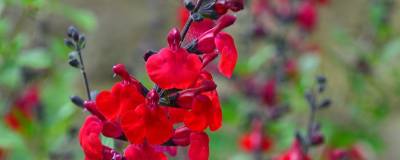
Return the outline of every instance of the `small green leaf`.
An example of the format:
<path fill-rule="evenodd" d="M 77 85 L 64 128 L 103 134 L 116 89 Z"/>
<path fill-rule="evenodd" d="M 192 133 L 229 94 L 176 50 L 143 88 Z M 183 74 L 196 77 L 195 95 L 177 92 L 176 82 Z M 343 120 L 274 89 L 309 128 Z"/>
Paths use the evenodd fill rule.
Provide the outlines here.
<path fill-rule="evenodd" d="M 42 49 L 36 48 L 38 49 L 35 49 L 29 50 L 24 53 L 19 55 L 17 62 L 19 65 L 35 69 L 42 69 L 46 68 L 50 66 L 52 62 L 50 56 Z"/>
<path fill-rule="evenodd" d="M 267 45 L 257 51 L 254 55 L 251 56 L 247 64 L 250 71 L 253 72 L 261 68 L 262 65 L 267 64 L 265 63 L 273 57 L 274 49 L 275 48 L 271 45 Z"/>
<path fill-rule="evenodd" d="M 0 70 L 0 84 L 1 86 L 5 86 L 11 88 L 15 88 L 22 84 L 22 80 L 21 73 L 18 67 L 14 66 L 10 67 L 8 67 L 3 70 Z"/>

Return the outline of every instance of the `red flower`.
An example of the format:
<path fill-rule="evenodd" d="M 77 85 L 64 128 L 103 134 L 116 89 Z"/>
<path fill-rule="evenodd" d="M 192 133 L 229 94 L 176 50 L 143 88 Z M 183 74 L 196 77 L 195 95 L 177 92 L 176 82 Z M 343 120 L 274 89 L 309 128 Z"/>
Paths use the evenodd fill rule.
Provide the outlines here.
<path fill-rule="evenodd" d="M 185 125 L 191 129 L 191 130 L 198 131 L 202 131 L 209 126 L 211 131 L 214 131 L 220 128 L 221 124 L 221 119 L 222 115 L 221 108 L 218 106 L 214 106 L 210 98 L 204 95 L 197 95 L 194 99 L 193 101 L 192 110 L 187 113 L 184 120 Z"/>
<path fill-rule="evenodd" d="M 23 93 L 17 100 L 13 102 L 12 107 L 11 107 L 9 112 L 4 116 L 4 120 L 7 125 L 13 129 L 19 131 L 21 130 L 21 121 L 25 121 L 30 122 L 32 119 L 33 109 L 38 106 L 39 102 L 40 102 L 39 97 L 39 91 L 37 87 L 28 87 Z"/>
<path fill-rule="evenodd" d="M 140 93 L 139 84 L 133 77 L 131 77 L 122 64 L 114 65 L 114 72 L 120 76 L 124 79 L 123 81 L 115 84 L 110 91 L 103 91 L 98 94 L 96 101 L 97 108 L 108 120 L 113 121 L 118 119 L 120 114 L 127 108 L 131 108 L 133 109 L 140 104 L 144 102 L 144 96 Z"/>
<path fill-rule="evenodd" d="M 138 90 L 136 86 L 130 83 L 119 82 L 114 85 L 110 91 L 103 91 L 99 93 L 96 99 L 96 104 L 99 111 L 109 120 L 116 120 L 122 112 L 124 112 L 125 108 L 131 108 L 133 109 L 140 104 L 144 102 L 144 98 Z"/>
<path fill-rule="evenodd" d="M 207 19 L 206 18 L 201 21 L 195 22 L 192 23 L 189 29 L 183 44 L 186 44 L 190 42 L 205 32 L 209 30 L 214 26 L 215 26 L 215 22 L 213 20 Z M 182 29 L 186 23 L 190 15 L 190 13 L 185 7 L 181 7 L 177 10 L 179 10 L 179 14 L 180 28 Z"/>
<path fill-rule="evenodd" d="M 221 59 L 219 63 L 219 71 L 226 77 L 230 78 L 237 62 L 238 54 L 233 38 L 229 34 L 225 33 L 220 33 L 223 29 L 231 25 L 236 21 L 236 17 L 229 15 L 224 15 L 218 20 L 217 25 L 208 31 L 203 34 L 199 37 L 197 42 L 196 49 L 197 50 L 202 53 L 206 53 L 205 57 L 209 54 L 214 54 L 216 48 L 221 55 Z M 208 64 L 208 61 L 205 61 L 204 65 Z"/>
<path fill-rule="evenodd" d="M 163 109 L 158 106 L 159 97 L 155 90 L 151 90 L 148 94 L 145 102 L 141 104 L 134 109 L 128 110 L 125 111 L 121 118 L 121 125 L 124 132 L 130 142 L 136 144 L 141 144 L 147 142 L 151 144 L 161 144 L 167 141 L 171 137 L 173 133 L 173 129 L 172 125 Z"/>
<path fill-rule="evenodd" d="M 216 36 L 215 41 L 216 47 L 220 53 L 221 55 L 221 59 L 219 62 L 219 64 L 218 68 L 220 73 L 221 73 L 226 77 L 230 78 L 231 77 L 235 67 L 238 57 L 238 53 L 233 39 L 229 34 L 225 33 L 221 33 Z"/>
<path fill-rule="evenodd" d="M 208 160 L 209 156 L 209 138 L 207 134 L 203 132 L 192 132 L 190 136 L 190 140 L 189 155 L 190 160 Z"/>
<path fill-rule="evenodd" d="M 159 152 L 155 151 L 154 147 L 153 147 L 146 143 L 138 145 L 130 145 L 125 149 L 125 153 L 124 153 L 126 160 L 167 160 L 167 157 L 161 152 Z"/>
<path fill-rule="evenodd" d="M 252 130 L 250 133 L 246 134 L 242 137 L 240 142 L 243 149 L 248 152 L 256 151 L 260 150 L 265 151 L 269 151 L 267 150 L 271 149 L 272 143 L 272 139 L 265 135 L 263 135 L 262 124 L 260 121 L 254 121 L 252 125 Z"/>
<path fill-rule="evenodd" d="M 215 84 L 210 73 L 204 71 L 200 74 L 199 78 L 193 86 L 191 86 L 192 89 L 182 91 L 177 99 L 177 104 L 185 108 L 191 108 L 185 116 L 184 121 L 185 125 L 191 129 L 197 131 L 202 131 L 209 126 L 211 131 L 214 131 L 220 128 L 222 124 L 222 113 L 218 95 Z"/>
<path fill-rule="evenodd" d="M 189 128 L 185 127 L 181 127 L 176 129 L 172 138 L 173 143 L 179 146 L 186 146 L 190 144 L 190 135 L 192 132 Z"/>
<path fill-rule="evenodd" d="M 273 159 L 274 160 L 311 160 L 311 158 L 307 155 L 304 153 L 303 153 L 301 145 L 299 141 L 299 140 L 296 139 L 293 143 L 290 149 L 283 154 Z"/>
<path fill-rule="evenodd" d="M 241 139 L 240 144 L 243 150 L 250 152 L 257 150 L 257 148 L 259 148 L 257 143 L 261 143 L 259 145 L 261 149 L 261 150 L 265 152 L 270 150 L 272 145 L 272 139 L 271 139 L 267 136 L 256 135 L 255 133 L 251 133 L 249 134 L 245 134 Z M 256 137 L 260 137 L 260 140 L 255 140 L 259 138 Z M 256 142 L 256 141 L 260 141 L 261 142 Z"/>
<path fill-rule="evenodd" d="M 166 48 L 161 49 L 158 53 L 151 56 L 146 63 L 147 72 L 151 80 L 164 89 L 173 89 L 171 88 L 183 89 L 188 87 L 197 79 L 202 67 L 201 61 L 197 55 L 188 53 L 187 51 L 179 46 L 180 40 L 180 35 L 178 29 L 173 29 L 169 35 L 168 41 L 170 46 Z"/>
<path fill-rule="evenodd" d="M 297 21 L 300 26 L 306 30 L 309 31 L 313 30 L 315 27 L 317 19 L 317 13 L 316 8 L 314 3 L 308 2 L 304 2 L 304 3 L 300 5 L 297 15 Z"/>
<path fill-rule="evenodd" d="M 103 127 L 103 125 L 100 119 L 95 116 L 91 116 L 87 117 L 81 129 L 80 128 L 79 138 L 80 144 L 84 152 L 86 160 L 111 160 L 113 157 L 118 160 L 122 159 L 122 157 L 117 153 L 113 150 L 107 147 L 102 145 L 101 141 L 99 136 L 102 131 Z"/>
<path fill-rule="evenodd" d="M 184 117 L 185 115 L 188 111 L 185 109 L 170 107 L 165 106 L 163 107 L 162 108 L 168 116 L 169 121 L 173 124 L 180 123 L 184 121 Z"/>

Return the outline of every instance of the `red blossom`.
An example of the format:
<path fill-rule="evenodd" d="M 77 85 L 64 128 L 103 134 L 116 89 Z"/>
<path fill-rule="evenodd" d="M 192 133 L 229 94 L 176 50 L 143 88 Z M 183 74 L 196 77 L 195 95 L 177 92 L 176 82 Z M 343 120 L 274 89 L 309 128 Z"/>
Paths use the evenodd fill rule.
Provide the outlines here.
<path fill-rule="evenodd" d="M 126 160 L 167 160 L 167 158 L 162 152 L 158 152 L 150 145 L 146 143 L 138 145 L 133 144 L 129 145 L 125 150 L 125 153 L 124 153 Z"/>
<path fill-rule="evenodd" d="M 204 19 L 201 21 L 193 22 L 190 27 L 184 41 L 184 44 L 186 44 L 189 42 L 190 42 L 195 39 L 202 34 L 213 27 L 215 24 L 216 23 L 212 20 L 208 19 Z M 182 29 L 186 23 L 190 15 L 190 13 L 185 7 L 181 7 L 177 10 L 179 11 L 179 16 L 180 28 Z"/>
<path fill-rule="evenodd" d="M 286 151 L 286 152 L 279 156 L 274 158 L 273 160 L 311 160 L 311 158 L 303 152 L 300 141 L 296 139 L 293 143 L 290 149 Z"/>
<path fill-rule="evenodd" d="M 209 138 L 207 134 L 203 132 L 192 132 L 190 136 L 190 141 L 191 143 L 189 149 L 189 156 L 190 160 L 208 160 L 209 156 Z"/>
<path fill-rule="evenodd" d="M 240 146 L 241 144 L 242 149 L 248 152 L 254 151 L 258 149 L 257 144 L 259 142 L 255 142 L 257 138 L 255 137 L 259 136 L 253 133 L 249 133 L 251 134 L 247 134 L 243 135 L 243 136 L 240 141 Z M 260 146 L 261 150 L 265 152 L 270 150 L 272 145 L 272 139 L 271 139 L 267 136 L 262 136 L 261 140 L 260 141 Z"/>
<path fill-rule="evenodd" d="M 241 146 L 244 150 L 248 152 L 261 150 L 263 151 L 267 151 L 271 149 L 272 143 L 272 139 L 269 137 L 263 134 L 262 124 L 261 122 L 257 120 L 258 121 L 253 121 L 252 128 L 251 132 L 247 134 L 243 135 L 240 141 Z"/>
<path fill-rule="evenodd" d="M 176 129 L 172 138 L 173 143 L 179 146 L 186 146 L 190 144 L 190 134 L 193 132 L 187 127 L 181 127 Z"/>
<path fill-rule="evenodd" d="M 313 30 L 315 28 L 317 21 L 317 17 L 318 17 L 315 4 L 310 2 L 303 2 L 300 6 L 298 10 L 297 17 L 297 21 L 300 26 L 306 30 L 309 31 Z"/>
<path fill-rule="evenodd" d="M 208 96 L 202 95 L 197 95 L 194 99 L 193 101 L 192 110 L 188 112 L 186 116 L 185 117 L 184 122 L 186 126 L 195 131 L 202 131 L 209 126 L 211 131 L 214 131 L 220 128 L 221 124 L 222 115 L 221 108 L 218 106 L 214 106 L 212 102 Z"/>
<path fill-rule="evenodd" d="M 200 73 L 202 66 L 201 61 L 197 55 L 188 53 L 185 49 L 181 48 L 176 42 L 179 41 L 179 32 L 174 28 L 170 33 L 168 38 L 170 47 L 164 48 L 160 50 L 157 54 L 151 56 L 146 63 L 147 72 L 151 80 L 164 89 L 173 89 L 171 88 L 183 89 L 189 87 L 197 78 Z M 171 33 L 173 35 L 171 38 Z"/>
<path fill-rule="evenodd" d="M 96 99 L 96 104 L 99 111 L 109 120 L 116 120 L 125 110 L 125 108 L 131 108 L 133 109 L 140 104 L 144 102 L 144 98 L 141 94 L 136 86 L 131 83 L 129 83 L 119 82 L 114 85 L 110 91 L 103 91 L 99 93 Z"/>
<path fill-rule="evenodd" d="M 224 76 L 229 78 L 231 77 L 237 62 L 238 57 L 238 53 L 235 45 L 234 40 L 229 34 L 225 33 L 221 33 L 216 36 L 215 41 L 216 46 L 221 55 L 221 59 L 219 62 L 219 67 L 218 65 L 219 72 L 223 74 Z"/>
<path fill-rule="evenodd" d="M 99 135 L 100 136 L 101 133 L 103 128 L 103 124 L 101 120 L 95 116 L 90 116 L 88 117 L 87 117 L 81 129 L 80 128 L 79 138 L 80 144 L 85 155 L 85 160 L 110 160 L 114 157 L 117 160 L 121 160 L 122 157 L 117 153 L 113 150 L 108 147 L 102 145 Z"/>
<path fill-rule="evenodd" d="M 28 122 L 32 120 L 33 113 L 33 109 L 39 105 L 40 99 L 39 95 L 39 91 L 37 87 L 33 86 L 34 87 L 29 87 L 24 91 L 22 95 L 15 100 L 12 105 L 9 112 L 4 116 L 4 120 L 7 125 L 13 129 L 18 131 L 21 130 L 22 125 L 21 121 L 26 121 Z"/>
<path fill-rule="evenodd" d="M 198 37 L 196 49 L 201 52 L 204 53 L 212 53 L 215 49 L 216 45 L 215 44 L 215 38 L 222 30 L 231 25 L 236 21 L 236 17 L 231 15 L 227 15 L 229 14 L 222 16 L 218 19 L 218 20 L 215 26 Z"/>
<path fill-rule="evenodd" d="M 159 98 L 155 90 L 151 90 L 148 94 L 145 102 L 141 104 L 134 109 L 126 110 L 125 111 L 121 118 L 121 124 L 123 131 L 130 142 L 136 144 L 141 144 L 147 142 L 150 144 L 161 144 L 165 142 L 172 136 L 173 130 L 172 123 L 169 121 L 165 111 L 158 106 L 158 102 Z"/>

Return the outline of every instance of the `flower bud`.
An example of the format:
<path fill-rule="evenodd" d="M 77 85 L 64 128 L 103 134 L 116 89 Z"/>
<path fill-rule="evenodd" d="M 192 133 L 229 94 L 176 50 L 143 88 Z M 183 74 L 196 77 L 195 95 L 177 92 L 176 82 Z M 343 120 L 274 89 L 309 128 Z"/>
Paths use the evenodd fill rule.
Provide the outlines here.
<path fill-rule="evenodd" d="M 226 5 L 230 8 L 229 9 L 233 11 L 233 12 L 237 12 L 241 10 L 243 10 L 244 6 L 244 1 L 242 0 L 228 0 Z"/>
<path fill-rule="evenodd" d="M 172 140 L 176 145 L 181 146 L 186 146 L 190 144 L 190 138 L 191 130 L 189 128 L 185 127 L 181 127 L 181 128 L 176 129 L 174 135 L 173 134 Z"/>
<path fill-rule="evenodd" d="M 76 59 L 69 59 L 68 61 L 69 65 L 75 68 L 79 68 L 80 66 L 80 64 L 78 60 Z"/>
<path fill-rule="evenodd" d="M 117 123 L 109 121 L 107 121 L 103 123 L 103 128 L 102 132 L 104 136 L 114 138 L 122 137 L 120 136 L 123 135 L 122 131 L 120 127 Z"/>
<path fill-rule="evenodd" d="M 152 55 L 153 55 L 157 53 L 157 52 L 150 50 L 148 50 L 144 55 L 144 57 L 143 57 L 146 62 Z"/>
<path fill-rule="evenodd" d="M 153 104 L 157 105 L 159 101 L 159 96 L 156 90 L 152 89 L 154 90 L 151 90 L 148 92 L 146 97 L 148 101 L 152 104 Z"/>
<path fill-rule="evenodd" d="M 75 37 L 78 37 L 77 39 L 79 39 L 79 35 L 79 31 L 73 26 L 69 26 L 71 27 L 68 27 L 67 32 L 67 36 L 74 39 L 75 40 L 74 36 Z"/>
<path fill-rule="evenodd" d="M 76 47 L 74 42 L 70 39 L 64 39 L 64 44 L 71 49 L 75 49 L 75 47 Z"/>
<path fill-rule="evenodd" d="M 310 143 L 315 146 L 320 145 L 324 143 L 324 137 L 320 132 L 317 132 L 313 133 L 312 137 L 311 135 Z"/>
<path fill-rule="evenodd" d="M 116 64 L 118 65 L 114 65 L 113 68 L 113 72 L 117 75 L 121 77 L 123 79 L 127 81 L 131 81 L 131 78 L 125 66 L 126 65 L 120 64 Z"/>
<path fill-rule="evenodd" d="M 167 40 L 170 48 L 174 50 L 178 50 L 180 43 L 180 41 L 181 39 L 179 30 L 177 28 L 173 28 L 168 34 Z"/>
<path fill-rule="evenodd" d="M 85 101 L 84 104 L 84 108 L 90 112 L 92 114 L 96 116 L 103 121 L 105 120 L 105 117 L 98 111 L 95 101 Z"/>
<path fill-rule="evenodd" d="M 75 105 L 79 107 L 83 107 L 84 105 L 84 101 L 81 97 L 77 96 L 71 96 L 70 98 L 71 102 L 75 104 Z"/>
<path fill-rule="evenodd" d="M 221 31 L 227 27 L 228 27 L 233 24 L 234 24 L 235 20 L 236 22 L 236 17 L 232 15 L 226 14 L 219 18 L 216 25 L 213 29 L 215 34 L 219 33 Z"/>

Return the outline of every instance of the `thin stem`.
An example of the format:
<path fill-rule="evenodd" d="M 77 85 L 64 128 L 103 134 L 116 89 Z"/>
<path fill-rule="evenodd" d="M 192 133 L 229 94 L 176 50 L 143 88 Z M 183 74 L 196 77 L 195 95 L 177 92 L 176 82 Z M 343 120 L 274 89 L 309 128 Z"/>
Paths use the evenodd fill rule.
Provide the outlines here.
<path fill-rule="evenodd" d="M 78 52 L 80 64 L 81 67 L 80 68 L 84 81 L 85 86 L 87 94 L 89 100 L 92 100 L 90 92 L 89 84 L 87 76 L 85 69 L 85 68 L 81 52 L 81 48 L 79 47 L 78 46 L 76 51 Z"/>
<path fill-rule="evenodd" d="M 195 7 L 191 13 L 191 14 L 186 22 L 184 27 L 181 33 L 181 43 L 183 42 L 187 34 L 189 29 L 190 29 L 191 24 L 193 23 L 193 19 L 191 15 L 194 13 L 196 13 L 200 8 L 204 0 L 198 0 L 198 1 Z"/>
<path fill-rule="evenodd" d="M 314 92 L 314 89 L 312 89 L 310 95 L 309 103 L 310 107 L 310 114 L 308 122 L 307 131 L 307 142 L 304 149 L 304 151 L 307 155 L 309 149 L 311 145 L 312 136 L 313 128 L 315 123 L 317 107 L 316 104 L 316 96 Z"/>

